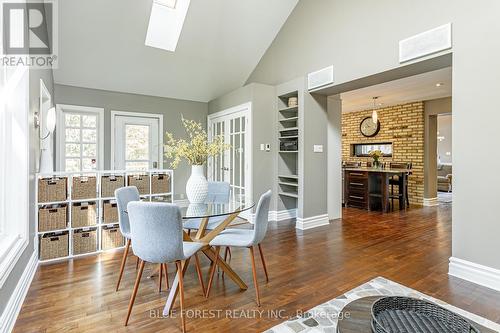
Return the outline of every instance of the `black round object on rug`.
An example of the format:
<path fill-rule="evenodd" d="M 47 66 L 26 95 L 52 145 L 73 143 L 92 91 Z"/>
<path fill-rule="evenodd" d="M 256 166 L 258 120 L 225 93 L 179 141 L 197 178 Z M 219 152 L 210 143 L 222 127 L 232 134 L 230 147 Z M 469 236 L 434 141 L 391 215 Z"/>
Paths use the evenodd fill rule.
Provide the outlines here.
<path fill-rule="evenodd" d="M 372 331 L 375 333 L 479 333 L 481 332 L 466 319 L 455 313 L 429 301 L 406 297 L 392 296 L 381 298 L 373 303 L 372 308 Z"/>

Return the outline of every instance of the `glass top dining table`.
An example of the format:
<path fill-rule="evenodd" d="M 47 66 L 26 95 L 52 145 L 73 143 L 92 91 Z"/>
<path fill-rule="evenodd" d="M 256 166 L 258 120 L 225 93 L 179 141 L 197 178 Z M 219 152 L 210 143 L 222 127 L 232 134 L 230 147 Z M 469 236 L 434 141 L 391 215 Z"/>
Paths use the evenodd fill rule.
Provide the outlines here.
<path fill-rule="evenodd" d="M 229 200 L 223 201 L 219 200 L 216 198 L 209 198 L 206 202 L 201 204 L 183 203 L 177 204 L 180 208 L 182 218 L 186 220 L 191 219 L 218 217 L 231 215 L 237 213 L 241 213 L 252 209 L 255 205 L 251 198 L 242 196 L 230 196 Z"/>

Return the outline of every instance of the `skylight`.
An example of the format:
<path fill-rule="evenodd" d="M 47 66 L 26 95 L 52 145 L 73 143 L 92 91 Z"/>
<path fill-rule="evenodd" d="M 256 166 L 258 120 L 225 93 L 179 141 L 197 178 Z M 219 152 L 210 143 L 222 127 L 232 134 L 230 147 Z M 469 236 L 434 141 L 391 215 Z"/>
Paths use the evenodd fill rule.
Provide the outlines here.
<path fill-rule="evenodd" d="M 146 38 L 145 45 L 166 50 L 168 51 L 175 52 L 178 41 L 180 37 L 188 9 L 190 4 L 190 0 L 154 0 L 150 17 L 148 29 Z"/>

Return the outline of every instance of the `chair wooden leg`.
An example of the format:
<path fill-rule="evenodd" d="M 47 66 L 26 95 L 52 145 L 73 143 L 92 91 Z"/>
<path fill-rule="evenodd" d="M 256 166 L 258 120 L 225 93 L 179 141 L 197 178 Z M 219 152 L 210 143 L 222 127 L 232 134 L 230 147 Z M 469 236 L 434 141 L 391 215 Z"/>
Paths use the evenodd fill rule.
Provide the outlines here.
<path fill-rule="evenodd" d="M 185 333 L 186 329 L 186 326 L 184 314 L 184 293 L 183 278 L 181 262 L 177 261 L 176 263 L 178 276 L 179 284 L 179 289 L 180 303 L 181 313 L 180 313 L 182 324 L 182 332 Z"/>
<path fill-rule="evenodd" d="M 125 326 L 127 326 L 135 300 L 138 289 L 142 275 L 144 269 L 145 261 L 141 260 L 138 273 L 136 279 L 132 295 L 129 303 L 127 317 L 126 316 Z"/>
<path fill-rule="evenodd" d="M 202 275 L 200 263 L 198 255 L 198 253 L 197 253 L 193 256 L 195 256 L 195 264 L 198 277 L 199 282 L 202 290 L 203 295 L 205 296 L 205 289 Z"/>
<path fill-rule="evenodd" d="M 258 247 L 262 263 L 266 278 L 266 282 L 269 282 L 268 273 L 264 257 L 262 249 L 261 244 L 258 244 Z"/>
<path fill-rule="evenodd" d="M 166 284 L 166 288 L 168 291 L 169 287 L 169 283 L 168 272 L 168 267 L 166 263 L 164 265 L 163 263 L 164 269 L 165 278 Z"/>
<path fill-rule="evenodd" d="M 138 269 L 140 260 L 139 257 L 137 257 L 136 262 L 136 271 Z"/>
<path fill-rule="evenodd" d="M 254 283 L 256 292 L 256 301 L 258 306 L 260 307 L 260 298 L 258 284 L 257 277 L 257 273 L 256 269 L 254 251 L 253 246 L 252 246 L 250 247 L 249 247 L 251 255 L 252 268 L 253 276 Z"/>
<path fill-rule="evenodd" d="M 123 254 L 120 271 L 118 281 L 116 287 L 116 291 L 118 291 L 123 273 L 130 246 L 131 242 L 131 240 L 129 239 L 127 239 L 126 246 Z"/>
<path fill-rule="evenodd" d="M 162 286 L 163 272 L 163 268 L 164 268 L 163 264 L 159 264 L 159 277 L 158 292 L 161 292 L 162 290 Z"/>
<path fill-rule="evenodd" d="M 230 261 L 232 256 L 230 247 L 228 245 L 225 250 L 224 258 L 224 262 L 225 260 L 228 264 Z M 224 278 L 224 271 L 222 271 L 222 278 Z"/>
<path fill-rule="evenodd" d="M 209 281 L 207 286 L 206 295 L 206 299 L 207 297 L 208 299 L 211 288 L 215 272 L 217 265 L 220 250 L 220 246 L 215 247 L 215 249 L 216 254 L 215 255 L 215 260 L 212 264 Z"/>

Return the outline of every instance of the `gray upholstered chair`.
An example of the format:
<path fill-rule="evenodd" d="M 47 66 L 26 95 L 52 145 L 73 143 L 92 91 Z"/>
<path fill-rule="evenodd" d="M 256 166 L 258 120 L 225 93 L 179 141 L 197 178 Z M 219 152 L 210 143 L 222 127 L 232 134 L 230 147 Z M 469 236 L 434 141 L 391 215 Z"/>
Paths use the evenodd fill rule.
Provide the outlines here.
<path fill-rule="evenodd" d="M 140 201 L 140 196 L 138 190 L 135 186 L 130 186 L 128 187 L 123 187 L 115 190 L 115 197 L 117 202 L 117 206 L 119 219 L 119 225 L 120 231 L 126 240 L 126 246 L 123 255 L 120 270 L 118 281 L 116 287 L 116 291 L 118 291 L 123 273 L 131 243 L 131 239 L 129 219 L 127 212 L 126 212 L 128 203 L 134 201 Z"/>
<path fill-rule="evenodd" d="M 127 209 L 130 221 L 131 232 L 134 254 L 138 256 L 141 260 L 129 306 L 125 323 L 125 327 L 128 323 L 139 285 L 144 267 L 145 262 L 160 264 L 172 263 L 176 263 L 179 282 L 182 327 L 185 332 L 183 272 L 181 262 L 195 255 L 198 277 L 204 295 L 205 291 L 203 286 L 200 266 L 197 252 L 205 246 L 205 244 L 196 242 L 183 242 L 183 232 L 182 219 L 179 207 L 173 204 L 154 202 L 130 202 Z"/>
<path fill-rule="evenodd" d="M 226 182 L 219 182 L 210 181 L 208 184 L 208 194 L 206 202 L 215 203 L 225 203 L 229 202 L 230 194 L 230 183 Z M 184 224 L 184 229 L 186 229 L 190 232 L 191 230 L 195 230 L 199 229 L 202 220 L 198 218 L 187 220 Z M 210 219 L 207 225 L 206 230 L 213 230 L 225 219 L 225 215 L 220 217 L 214 217 Z"/>
<path fill-rule="evenodd" d="M 268 191 L 262 195 L 256 209 L 254 229 L 235 229 L 233 228 L 224 230 L 210 242 L 210 245 L 215 247 L 216 254 L 216 260 L 211 269 L 209 282 L 207 288 L 206 297 L 208 297 L 212 283 L 217 262 L 221 246 L 232 247 L 245 247 L 250 248 L 253 277 L 256 293 L 257 305 L 260 306 L 260 300 L 255 262 L 254 250 L 254 246 L 258 247 L 264 270 L 267 283 L 269 280 L 261 244 L 266 234 L 268 226 L 268 215 L 271 196 L 271 191 Z"/>

